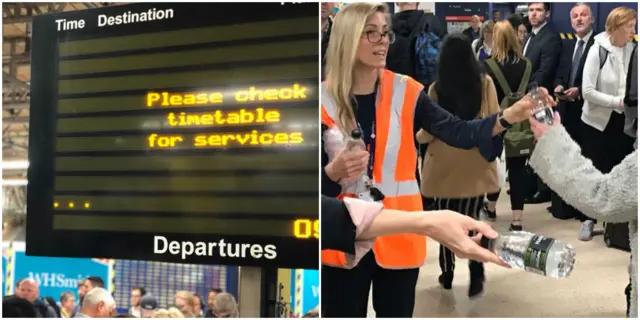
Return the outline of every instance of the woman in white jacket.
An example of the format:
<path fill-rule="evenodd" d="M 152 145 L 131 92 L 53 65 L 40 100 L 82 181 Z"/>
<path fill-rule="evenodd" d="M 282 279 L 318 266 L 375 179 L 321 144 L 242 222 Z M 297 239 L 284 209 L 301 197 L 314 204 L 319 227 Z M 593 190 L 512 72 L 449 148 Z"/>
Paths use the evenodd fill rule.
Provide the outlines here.
<path fill-rule="evenodd" d="M 635 34 L 636 16 L 636 11 L 626 7 L 618 7 L 611 11 L 607 18 L 605 25 L 606 31 L 601 33 L 594 37 L 594 42 L 589 51 L 584 64 L 581 92 L 584 100 L 581 119 L 584 123 L 584 139 L 581 144 L 584 156 L 592 160 L 593 164 L 599 171 L 606 173 L 622 161 L 633 149 L 634 140 L 624 133 L 625 118 L 624 113 L 624 100 L 626 85 L 627 72 L 634 46 L 632 42 Z M 580 230 L 579 239 L 585 241 L 591 240 L 596 220 L 585 220 Z M 577 50 L 582 50 L 579 45 Z"/>

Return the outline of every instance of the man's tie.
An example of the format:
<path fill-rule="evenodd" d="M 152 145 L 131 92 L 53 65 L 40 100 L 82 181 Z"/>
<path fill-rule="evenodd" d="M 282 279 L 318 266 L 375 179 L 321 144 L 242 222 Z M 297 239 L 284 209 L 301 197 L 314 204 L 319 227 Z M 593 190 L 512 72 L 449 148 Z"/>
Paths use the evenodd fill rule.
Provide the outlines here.
<path fill-rule="evenodd" d="M 583 53 L 584 47 L 584 42 L 582 39 L 578 41 L 578 46 L 573 57 L 572 65 L 571 70 L 569 81 L 569 88 L 574 87 L 574 83 L 576 78 L 577 73 Z"/>
<path fill-rule="evenodd" d="M 534 40 L 535 34 L 536 33 L 531 32 L 529 37 L 528 38 L 525 43 L 525 46 L 523 51 L 523 55 L 526 56 L 526 54 L 531 45 L 533 40 Z"/>

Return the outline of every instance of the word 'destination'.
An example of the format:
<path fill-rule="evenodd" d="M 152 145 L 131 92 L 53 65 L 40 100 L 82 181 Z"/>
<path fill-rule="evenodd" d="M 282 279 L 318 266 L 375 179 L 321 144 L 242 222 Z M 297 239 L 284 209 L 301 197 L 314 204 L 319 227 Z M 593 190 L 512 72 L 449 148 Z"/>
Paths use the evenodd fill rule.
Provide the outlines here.
<path fill-rule="evenodd" d="M 290 87 L 276 88 L 259 89 L 253 86 L 241 90 L 225 92 L 220 91 L 212 92 L 193 92 L 181 93 L 159 92 L 150 92 L 146 94 L 145 104 L 148 108 L 159 107 L 199 106 L 204 105 L 212 105 L 221 104 L 230 99 L 238 103 L 252 103 L 274 101 L 279 101 L 302 100 L 307 99 L 307 88 L 298 84 L 294 84 Z"/>

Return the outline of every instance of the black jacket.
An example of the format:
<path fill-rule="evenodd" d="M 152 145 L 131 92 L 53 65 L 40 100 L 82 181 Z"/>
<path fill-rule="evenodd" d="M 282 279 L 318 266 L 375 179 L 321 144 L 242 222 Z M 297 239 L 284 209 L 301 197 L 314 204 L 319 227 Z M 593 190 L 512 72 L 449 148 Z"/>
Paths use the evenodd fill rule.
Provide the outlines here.
<path fill-rule="evenodd" d="M 469 40 L 470 44 L 476 39 L 480 37 L 480 28 L 479 28 L 477 33 L 474 36 L 474 32 L 472 27 L 469 27 L 462 32 Z"/>
<path fill-rule="evenodd" d="M 502 136 L 492 137 L 493 128 L 497 118 L 497 114 L 483 119 L 464 121 L 437 105 L 423 90 L 419 94 L 414 115 L 414 137 L 419 129 L 423 129 L 445 143 L 458 148 L 467 149 L 478 147 L 480 153 L 488 161 L 492 161 L 502 153 L 503 143 Z M 359 107 L 354 109 L 356 120 L 361 125 L 362 135 L 366 145 L 370 146 L 369 153 L 374 156 L 376 144 L 371 142 L 372 128 L 377 128 L 375 116 L 375 93 L 370 95 L 356 96 L 356 103 L 352 104 Z M 321 179 L 321 194 L 331 197 L 337 197 L 341 190 L 341 186 L 333 181 L 327 176 L 325 168 L 329 161 L 329 157 L 324 146 L 324 142 L 322 138 L 321 163 L 322 168 Z M 322 136 L 327 128 L 322 124 Z"/>
<path fill-rule="evenodd" d="M 554 82 L 553 89 L 559 85 L 563 86 L 565 89 L 569 89 L 569 84 L 574 52 L 577 40 L 575 39 L 566 39 L 562 40 L 562 49 Z M 585 44 L 583 53 L 580 62 L 574 83 L 574 86 L 577 87 L 581 96 L 581 89 L 584 65 L 590 48 L 593 44 L 596 33 L 594 30 L 591 36 L 586 44 Z"/>
<path fill-rule="evenodd" d="M 534 36 L 532 32 L 525 42 L 526 51 L 525 55 L 532 63 L 532 73 L 530 82 L 535 82 L 538 86 L 545 87 L 549 92 L 553 92 L 553 85 L 559 63 L 562 46 L 562 42 L 558 33 L 548 23 Z M 529 42 L 528 47 L 526 42 Z"/>
<path fill-rule="evenodd" d="M 321 200 L 321 210 L 322 214 L 321 225 L 322 234 L 321 241 L 321 250 L 329 249 L 343 252 L 349 254 L 355 254 L 355 244 L 356 228 L 353 222 L 345 204 L 341 201 L 333 198 L 322 195 Z"/>

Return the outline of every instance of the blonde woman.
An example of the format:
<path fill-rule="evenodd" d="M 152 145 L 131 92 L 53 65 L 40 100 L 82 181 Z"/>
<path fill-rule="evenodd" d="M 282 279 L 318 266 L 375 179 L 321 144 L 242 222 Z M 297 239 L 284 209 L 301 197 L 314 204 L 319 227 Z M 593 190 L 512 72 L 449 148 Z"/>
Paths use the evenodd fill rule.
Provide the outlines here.
<path fill-rule="evenodd" d="M 611 11 L 606 20 L 605 25 L 606 31 L 595 36 L 593 44 L 589 50 L 584 64 L 581 93 L 584 100 L 581 119 L 584 124 L 582 150 L 585 156 L 591 160 L 596 168 L 603 173 L 607 173 L 633 151 L 634 139 L 624 133 L 625 118 L 624 113 L 624 98 L 626 87 L 627 72 L 634 46 L 632 42 L 635 34 L 636 18 L 636 11 L 626 7 L 618 7 Z M 579 232 L 579 240 L 588 241 L 592 239 L 594 227 L 597 221 L 586 216 L 581 216 L 582 225 Z"/>
<path fill-rule="evenodd" d="M 496 89 L 498 101 L 503 108 L 507 107 L 510 101 L 514 101 L 525 95 L 526 87 L 530 79 L 532 66 L 531 62 L 523 56 L 521 46 L 516 32 L 513 28 L 512 24 L 506 21 L 497 22 L 493 32 L 493 48 L 492 55 L 484 61 L 488 74 L 493 80 Z M 505 147 L 506 165 L 509 177 L 510 192 L 509 192 L 512 214 L 511 231 L 523 231 L 522 219 L 526 193 L 526 181 L 527 177 L 526 168 L 527 159 L 532 154 L 534 143 L 534 137 L 528 122 L 524 121 L 509 130 L 505 136 Z M 487 195 L 489 202 L 485 209 L 490 217 L 495 217 L 496 203 L 498 199 L 499 193 Z"/>
<path fill-rule="evenodd" d="M 412 79 L 385 69 L 387 52 L 395 37 L 391 30 L 387 5 L 380 3 L 351 3 L 344 6 L 335 17 L 326 57 L 327 79 L 321 86 L 323 136 L 328 128 L 337 129 L 348 136 L 356 129 L 361 130 L 366 150 L 343 150 L 335 154 L 328 154 L 323 141 L 322 166 L 322 194 L 332 197 L 345 197 L 339 182 L 353 180 L 365 174 L 372 179 L 373 185 L 384 195 L 384 208 L 411 211 L 422 211 L 422 201 L 416 179 L 416 147 L 414 138 L 418 129 L 422 129 L 447 144 L 464 149 L 478 148 L 483 157 L 492 162 L 502 150 L 501 132 L 515 123 L 528 119 L 533 105 L 530 99 L 523 99 L 507 110 L 481 120 L 462 121 L 436 105 L 426 94 L 422 85 Z M 351 270 L 343 252 L 322 250 L 322 317 L 366 317 L 369 291 L 373 282 L 373 304 L 377 317 L 412 317 L 419 268 L 426 260 L 426 238 L 412 233 L 380 237 L 376 240 L 373 249 Z M 554 103 L 544 89 L 550 104 Z"/>
<path fill-rule="evenodd" d="M 488 21 L 483 24 L 481 30 L 481 34 L 479 38 L 472 42 L 472 47 L 478 61 L 484 61 L 487 57 L 491 55 L 492 48 L 492 44 L 493 30 L 495 25 L 495 21 Z"/>

